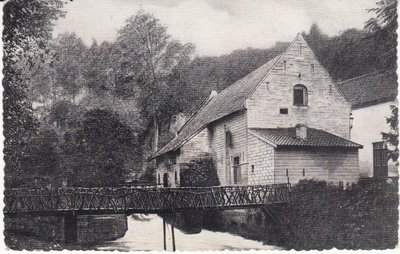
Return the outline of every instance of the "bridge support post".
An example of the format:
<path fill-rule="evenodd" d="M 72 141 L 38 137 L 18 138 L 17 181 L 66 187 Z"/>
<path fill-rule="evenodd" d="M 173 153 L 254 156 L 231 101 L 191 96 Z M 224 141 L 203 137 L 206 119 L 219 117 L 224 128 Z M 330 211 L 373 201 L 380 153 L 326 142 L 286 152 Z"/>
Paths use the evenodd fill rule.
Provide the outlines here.
<path fill-rule="evenodd" d="M 174 227 L 173 223 L 172 221 L 171 226 L 172 241 L 173 252 L 177 251 L 176 250 L 175 242 Z"/>
<path fill-rule="evenodd" d="M 77 224 L 77 215 L 73 212 L 65 214 L 64 217 L 64 239 L 65 243 L 72 244 L 77 243 L 77 229 L 78 231 Z"/>
<path fill-rule="evenodd" d="M 163 242 L 165 252 L 167 250 L 166 241 L 166 225 L 165 214 L 163 217 Z"/>

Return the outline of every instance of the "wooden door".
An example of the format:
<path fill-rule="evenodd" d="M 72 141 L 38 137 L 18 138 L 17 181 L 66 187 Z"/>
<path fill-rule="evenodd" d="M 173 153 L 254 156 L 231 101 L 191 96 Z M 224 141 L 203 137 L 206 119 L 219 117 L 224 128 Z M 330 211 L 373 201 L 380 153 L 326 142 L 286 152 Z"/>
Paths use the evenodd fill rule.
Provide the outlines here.
<path fill-rule="evenodd" d="M 377 143 L 373 143 L 373 176 L 376 178 L 388 177 L 388 150 L 385 145 L 384 142 L 375 142 Z"/>

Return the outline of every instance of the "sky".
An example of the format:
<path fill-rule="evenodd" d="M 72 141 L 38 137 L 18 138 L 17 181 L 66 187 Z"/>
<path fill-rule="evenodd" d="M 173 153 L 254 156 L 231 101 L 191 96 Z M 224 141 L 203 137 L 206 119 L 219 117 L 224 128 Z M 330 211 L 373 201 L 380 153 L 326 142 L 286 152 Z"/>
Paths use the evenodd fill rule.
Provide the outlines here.
<path fill-rule="evenodd" d="M 66 17 L 58 20 L 53 33 L 74 32 L 89 45 L 95 40 L 99 43 L 103 41 L 112 41 L 116 38 L 118 29 L 122 27 L 126 19 L 142 9 L 153 14 L 164 25 L 168 26 L 168 32 L 172 37 L 185 43 L 190 42 L 196 45 L 196 55 L 203 56 L 216 56 L 229 53 L 236 49 L 253 48 L 267 48 L 272 46 L 278 41 L 291 41 L 299 32 L 308 31 L 312 23 L 316 22 L 324 33 L 331 35 L 336 35 L 349 28 L 363 28 L 364 24 L 372 15 L 365 10 L 374 6 L 377 0 L 217 0 L 72 0 L 64 7 L 67 12 Z"/>

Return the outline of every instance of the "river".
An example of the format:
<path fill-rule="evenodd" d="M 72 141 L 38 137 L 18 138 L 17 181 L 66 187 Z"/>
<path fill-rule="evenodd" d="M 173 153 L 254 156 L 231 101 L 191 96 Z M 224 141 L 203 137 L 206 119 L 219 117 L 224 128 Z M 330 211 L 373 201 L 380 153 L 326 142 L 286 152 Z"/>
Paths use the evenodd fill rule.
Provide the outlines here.
<path fill-rule="evenodd" d="M 106 242 L 95 249 L 102 250 L 139 251 L 148 251 L 152 250 L 159 251 L 163 250 L 162 218 L 156 215 L 138 215 L 134 217 L 129 216 L 127 220 L 128 226 L 128 230 L 123 238 L 121 238 L 114 241 Z M 215 232 L 203 229 L 199 234 L 187 234 L 175 228 L 176 249 L 182 251 L 194 251 L 217 250 L 248 250 L 252 249 L 257 250 L 277 250 L 281 248 L 275 246 L 265 245 L 261 242 L 247 239 L 236 235 L 224 232 Z M 172 252 L 171 228 L 169 224 L 167 227 L 167 250 Z"/>

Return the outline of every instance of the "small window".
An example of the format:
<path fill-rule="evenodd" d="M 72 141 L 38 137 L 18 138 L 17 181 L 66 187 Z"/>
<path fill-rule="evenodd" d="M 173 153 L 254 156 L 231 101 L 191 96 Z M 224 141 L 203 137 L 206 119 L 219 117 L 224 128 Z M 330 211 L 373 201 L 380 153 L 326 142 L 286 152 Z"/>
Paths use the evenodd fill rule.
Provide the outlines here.
<path fill-rule="evenodd" d="M 310 70 L 313 75 L 314 73 L 315 70 L 314 69 L 314 64 L 310 64 Z"/>
<path fill-rule="evenodd" d="M 232 136 L 231 132 L 228 129 L 225 133 L 225 135 L 226 147 L 230 147 L 229 148 L 233 147 Z"/>
<path fill-rule="evenodd" d="M 280 114 L 288 114 L 288 108 L 280 108 Z"/>
<path fill-rule="evenodd" d="M 283 61 L 283 69 L 284 71 L 287 70 L 287 61 Z"/>
<path fill-rule="evenodd" d="M 158 172 L 157 177 L 157 182 L 159 186 L 161 183 L 160 179 L 160 175 Z"/>
<path fill-rule="evenodd" d="M 297 106 L 306 106 L 308 102 L 308 98 L 307 89 L 305 86 L 301 85 L 295 85 L 293 89 L 293 104 Z"/>
<path fill-rule="evenodd" d="M 175 182 L 176 184 L 178 180 L 178 176 L 177 171 L 174 172 L 175 176 Z"/>
<path fill-rule="evenodd" d="M 251 165 L 251 173 L 254 173 L 254 165 Z"/>
<path fill-rule="evenodd" d="M 302 55 L 302 45 L 299 45 L 299 55 Z"/>

